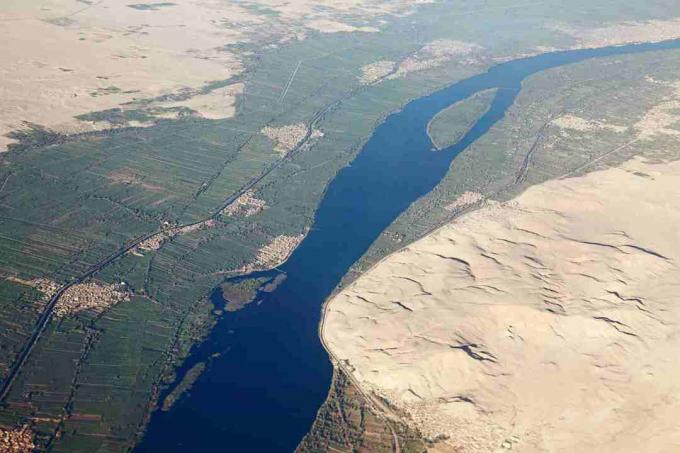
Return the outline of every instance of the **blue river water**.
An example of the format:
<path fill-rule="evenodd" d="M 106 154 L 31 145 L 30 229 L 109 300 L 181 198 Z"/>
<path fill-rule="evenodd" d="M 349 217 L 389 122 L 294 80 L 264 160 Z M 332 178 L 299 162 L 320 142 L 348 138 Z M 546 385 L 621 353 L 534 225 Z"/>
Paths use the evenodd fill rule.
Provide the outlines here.
<path fill-rule="evenodd" d="M 217 351 L 227 351 L 215 359 L 186 396 L 182 397 L 169 412 L 158 411 L 152 416 L 146 435 L 136 449 L 140 452 L 211 451 L 230 452 L 291 452 L 310 427 L 328 391 L 333 368 L 317 336 L 322 304 L 354 262 L 358 260 L 383 230 L 413 202 L 433 189 L 447 172 L 453 159 L 500 120 L 514 101 L 525 77 L 540 71 L 592 58 L 680 48 L 680 40 L 657 43 L 557 52 L 512 61 L 493 67 L 487 72 L 456 83 L 427 96 L 415 100 L 391 115 L 379 126 L 351 164 L 340 171 L 330 184 L 319 207 L 310 233 L 279 270 L 287 277 L 273 292 L 260 294 L 262 302 L 222 316 L 207 340 L 195 348 L 180 373 Z M 490 108 L 458 143 L 445 150 L 434 152 L 426 130 L 427 123 L 441 110 L 476 93 L 490 88 L 500 88 Z M 216 290 L 212 298 L 217 304 L 224 303 Z"/>

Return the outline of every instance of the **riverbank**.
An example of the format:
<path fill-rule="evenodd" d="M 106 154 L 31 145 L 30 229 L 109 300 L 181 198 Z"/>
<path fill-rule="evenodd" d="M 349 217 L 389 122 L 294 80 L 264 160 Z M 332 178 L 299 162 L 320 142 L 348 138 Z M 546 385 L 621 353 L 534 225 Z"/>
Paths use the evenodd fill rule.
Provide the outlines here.
<path fill-rule="evenodd" d="M 657 448 L 675 446 L 677 429 L 666 415 L 678 411 L 673 383 L 680 370 L 665 359 L 676 346 L 667 342 L 680 329 L 680 314 L 674 301 L 674 285 L 680 278 L 676 263 L 680 257 L 677 232 L 680 222 L 679 162 L 652 164 L 636 159 L 616 168 L 535 186 L 511 202 L 486 206 L 457 220 L 380 263 L 329 302 L 322 334 L 329 349 L 365 392 L 376 394 L 407 414 L 404 420 L 430 437 L 447 436 L 451 446 L 475 452 L 508 446 L 530 452 L 547 445 L 555 449 L 587 451 L 595 447 L 629 452 L 647 448 L 652 438 Z M 640 215 L 630 216 L 631 209 Z"/>
<path fill-rule="evenodd" d="M 172 411 L 155 415 L 140 451 L 151 448 L 170 450 L 181 444 L 186 433 L 201 440 L 200 448 L 208 448 L 227 435 L 234 449 L 247 448 L 254 443 L 270 451 L 286 451 L 295 447 L 313 421 L 316 411 L 326 396 L 333 369 L 318 338 L 321 305 L 349 270 L 387 226 L 416 200 L 431 191 L 447 173 L 453 159 L 498 123 L 512 105 L 526 77 L 543 70 L 593 58 L 672 48 L 679 43 L 669 42 L 655 45 L 642 45 L 546 54 L 496 66 L 486 73 L 467 79 L 410 103 L 380 124 L 353 162 L 338 173 L 325 192 L 308 235 L 285 263 L 277 269 L 288 276 L 273 292 L 261 295 L 260 303 L 250 305 L 221 319 L 209 341 L 210 347 L 220 346 L 226 350 L 196 383 L 190 395 L 176 404 Z M 426 126 L 433 116 L 446 107 L 482 90 L 502 86 L 489 109 L 457 144 L 439 152 L 432 152 Z M 241 410 L 233 413 L 223 410 L 235 401 L 242 401 Z M 195 422 L 197 409 L 202 415 L 200 425 Z M 261 426 L 268 426 L 267 436 L 263 438 Z"/>

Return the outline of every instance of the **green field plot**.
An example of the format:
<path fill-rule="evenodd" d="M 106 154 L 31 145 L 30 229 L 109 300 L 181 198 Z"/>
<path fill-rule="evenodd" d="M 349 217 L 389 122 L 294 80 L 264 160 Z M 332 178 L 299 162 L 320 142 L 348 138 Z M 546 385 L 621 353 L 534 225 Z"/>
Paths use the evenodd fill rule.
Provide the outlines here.
<path fill-rule="evenodd" d="M 395 451 L 395 438 L 398 443 L 400 451 L 415 453 L 427 452 L 427 447 L 433 445 L 422 440 L 421 434 L 403 424 L 379 415 L 370 403 L 347 377 L 340 371 L 335 371 L 328 398 L 318 413 L 316 421 L 299 446 L 299 452 L 308 453 L 322 451 L 335 451 L 342 452 L 365 451 L 389 453 Z"/>
<path fill-rule="evenodd" d="M 13 363 L 22 347 L 32 332 L 32 328 L 35 323 L 44 304 L 43 295 L 31 287 L 5 280 L 0 282 L 0 378 L 4 379 L 10 367 Z"/>
<path fill-rule="evenodd" d="M 120 304 L 93 323 L 93 327 L 98 333 L 97 339 L 90 346 L 89 352 L 81 361 L 68 416 L 63 428 L 64 435 L 59 445 L 61 451 L 79 450 L 81 445 L 96 443 L 104 447 L 108 444 L 129 444 L 147 409 L 147 402 L 151 398 L 154 385 L 167 360 L 174 340 L 175 330 L 164 307 L 145 298 L 138 297 Z"/>

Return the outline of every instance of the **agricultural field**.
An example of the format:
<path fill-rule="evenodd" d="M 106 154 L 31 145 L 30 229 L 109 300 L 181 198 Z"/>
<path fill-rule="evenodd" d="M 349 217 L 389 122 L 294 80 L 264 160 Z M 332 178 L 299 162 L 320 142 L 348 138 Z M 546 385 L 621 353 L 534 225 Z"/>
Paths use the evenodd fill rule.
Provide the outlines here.
<path fill-rule="evenodd" d="M 87 110 L 67 110 L 77 121 L 108 124 L 103 128 L 73 130 L 35 124 L 8 132 L 8 150 L 0 156 L 0 379 L 6 382 L 56 290 L 69 284 L 76 291 L 110 288 L 99 306 L 74 303 L 50 319 L 0 405 L 0 427 L 29 426 L 37 447 L 54 451 L 126 451 L 139 440 L 162 390 L 175 380 L 175 370 L 210 330 L 219 314 L 207 296 L 227 278 L 251 269 L 271 267 L 286 256 L 290 249 L 271 251 L 281 238 L 301 238 L 307 233 L 329 181 L 355 157 L 378 123 L 410 101 L 505 60 L 558 48 L 601 46 L 602 22 L 614 27 L 616 43 L 674 38 L 672 23 L 655 24 L 651 32 L 646 20 L 669 16 L 668 5 L 633 4 L 625 13 L 597 7 L 597 18 L 584 0 L 564 8 L 558 24 L 543 26 L 545 17 L 560 1 L 528 6 L 519 11 L 498 0 L 480 12 L 473 0 L 457 2 L 419 2 L 415 9 L 334 12 L 320 9 L 308 17 L 271 2 L 251 2 L 244 13 L 262 18 L 279 17 L 275 30 L 296 29 L 286 40 L 273 37 L 260 25 L 253 36 L 222 43 L 239 62 L 208 81 L 184 80 L 184 89 L 172 84 L 160 92 L 144 92 L 131 104 L 129 89 L 95 85 Z M 677 94 L 673 72 L 680 60 L 677 50 L 583 63 L 539 74 L 528 80 L 511 113 L 488 134 L 455 159 L 448 175 L 432 193 L 412 205 L 378 240 L 347 277 L 348 282 L 378 260 L 486 199 L 506 200 L 530 185 L 563 175 L 588 172 L 635 154 L 662 159 L 664 134 L 644 115 L 652 111 L 670 113 L 676 104 L 662 104 Z M 348 451 L 360 445 L 388 451 L 392 436 L 386 424 L 364 407 L 366 403 L 339 374 L 326 405 L 300 451 L 311 451 L 333 442 Z M 494 93 L 488 92 L 445 110 L 431 125 L 437 146 L 452 143 L 487 106 Z M 401 426 L 402 451 L 421 451 L 427 444 Z M 130 5 L 130 11 L 157 14 L 173 9 L 169 3 Z M 227 112 L 214 113 L 211 95 L 228 98 Z M 599 150 L 619 147 L 620 151 L 583 168 Z M 333 403 L 349 414 L 338 432 Z"/>
<path fill-rule="evenodd" d="M 298 448 L 297 453 L 322 451 L 327 449 L 342 452 L 365 451 L 385 453 L 393 452 L 396 446 L 401 451 L 411 453 L 421 453 L 427 451 L 436 451 L 436 442 L 422 440 L 422 434 L 401 423 L 395 418 L 387 418 L 380 409 L 376 409 L 357 389 L 342 371 L 336 370 L 327 401 L 321 409 L 313 426 Z"/>
<path fill-rule="evenodd" d="M 375 58 L 401 59 L 419 47 L 401 48 L 388 38 L 366 40 L 363 51 L 354 36 L 330 36 L 269 53 L 250 73 L 234 119 L 210 120 L 190 115 L 159 121 L 154 127 L 113 130 L 69 137 L 60 135 L 29 135 L 2 158 L 2 273 L 28 282 L 45 277 L 59 284 L 68 282 L 139 238 L 158 231 L 160 240 L 133 248 L 97 272 L 96 281 L 103 285 L 124 283 L 134 296 L 99 314 L 84 310 L 50 322 L 11 388 L 0 416 L 2 425 L 12 426 L 31 421 L 38 445 L 50 444 L 55 451 L 102 449 L 116 451 L 132 444 L 143 426 L 162 383 L 172 380 L 173 367 L 208 330 L 214 321 L 207 295 L 221 280 L 257 259 L 258 252 L 277 237 L 304 234 L 327 183 L 352 157 L 382 116 L 407 100 L 443 83 L 435 78 L 417 90 L 398 80 L 382 87 L 365 86 L 359 79 L 360 68 Z M 5 375 L 29 336 L 48 298 L 33 286 L 3 280 L 7 310 L 3 310 Z M 224 202 L 264 174 L 252 193 L 267 206 L 251 216 L 222 212 Z M 282 159 L 276 142 L 262 131 L 266 128 L 281 128 L 302 123 L 310 133 Z M 281 94 L 297 64 L 303 57 L 306 63 L 297 70 L 294 84 Z M 214 218 L 208 227 L 187 230 L 181 226 Z M 468 76 L 475 69 L 463 68 L 458 77 Z M 104 111 L 98 117 L 113 119 Z M 127 119 L 134 118 L 135 112 L 127 112 Z M 357 68 L 347 67 L 348 58 Z"/>

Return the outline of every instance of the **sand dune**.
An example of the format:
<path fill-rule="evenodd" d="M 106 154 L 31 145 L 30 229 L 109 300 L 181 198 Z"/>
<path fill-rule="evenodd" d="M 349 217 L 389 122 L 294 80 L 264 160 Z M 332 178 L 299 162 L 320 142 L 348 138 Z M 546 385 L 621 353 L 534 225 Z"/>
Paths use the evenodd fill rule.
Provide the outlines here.
<path fill-rule="evenodd" d="M 196 95 L 188 100 L 152 103 L 161 118 L 172 117 L 172 112 L 162 111 L 169 108 L 188 107 L 207 118 L 220 119 L 233 115 L 235 98 L 241 88 L 239 84 L 206 93 L 202 89 L 211 82 L 228 79 L 243 72 L 245 55 L 232 45 L 239 43 L 279 44 L 294 39 L 303 39 L 310 32 L 344 32 L 377 31 L 374 27 L 352 25 L 347 17 L 360 17 L 368 21 L 378 16 L 407 13 L 426 1 L 340 0 L 257 0 L 249 2 L 207 0 L 139 1 L 126 2 L 69 0 L 4 0 L 0 9 L 0 53 L 2 86 L 0 90 L 0 153 L 13 141 L 6 134 L 26 127 L 26 122 L 37 124 L 58 132 L 69 133 L 106 129 L 112 126 L 105 121 L 82 121 L 74 117 L 92 112 L 118 108 L 134 109 L 139 101 L 171 94 Z"/>
<path fill-rule="evenodd" d="M 548 182 L 530 189 L 510 203 L 487 205 L 384 260 L 328 303 L 323 335 L 333 355 L 349 369 L 362 387 L 383 396 L 404 412 L 405 418 L 429 436 L 446 435 L 450 446 L 466 452 L 506 451 L 623 452 L 680 451 L 680 366 L 676 359 L 680 343 L 680 163 L 654 164 L 635 159 L 621 166 L 580 177 Z"/>

